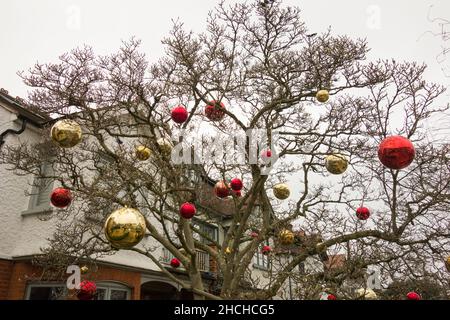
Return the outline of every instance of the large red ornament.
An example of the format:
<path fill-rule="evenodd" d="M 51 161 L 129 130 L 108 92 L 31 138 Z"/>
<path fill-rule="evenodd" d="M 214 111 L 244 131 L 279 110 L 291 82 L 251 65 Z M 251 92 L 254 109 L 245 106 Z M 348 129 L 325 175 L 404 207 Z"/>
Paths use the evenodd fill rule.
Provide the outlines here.
<path fill-rule="evenodd" d="M 170 265 L 174 268 L 178 268 L 180 266 L 180 262 L 177 258 L 173 258 L 172 260 L 171 258 Z"/>
<path fill-rule="evenodd" d="M 225 109 L 224 105 L 221 101 L 219 105 L 217 101 L 210 101 L 209 106 L 208 104 L 205 108 L 205 114 L 208 119 L 212 121 L 218 121 L 222 120 L 225 115 L 225 113 L 220 109 Z"/>
<path fill-rule="evenodd" d="M 242 195 L 241 191 L 240 190 L 236 191 L 232 190 L 232 194 L 233 192 L 236 197 L 241 197 Z"/>
<path fill-rule="evenodd" d="M 407 299 L 410 300 L 421 300 L 421 296 L 418 293 L 414 292 L 409 292 L 407 295 Z"/>
<path fill-rule="evenodd" d="M 328 300 L 337 300 L 336 296 L 332 294 L 328 294 L 327 299 Z"/>
<path fill-rule="evenodd" d="M 196 212 L 196 208 L 193 203 L 186 202 L 187 203 L 183 203 L 180 208 L 180 214 L 183 218 L 187 219 L 191 219 L 195 214 Z"/>
<path fill-rule="evenodd" d="M 235 191 L 240 191 L 243 187 L 243 183 L 239 178 L 235 178 L 231 180 L 230 185 L 231 189 Z"/>
<path fill-rule="evenodd" d="M 405 168 L 411 164 L 414 159 L 415 155 L 415 150 L 413 145 L 410 140 L 401 136 L 391 136 L 384 139 L 381 143 L 378 150 L 378 156 L 381 163 L 387 167 L 391 169 L 401 169 Z"/>
<path fill-rule="evenodd" d="M 179 124 L 183 123 L 187 120 L 188 116 L 188 112 L 184 106 L 180 105 L 171 110 L 171 117 L 173 121 Z"/>
<path fill-rule="evenodd" d="M 223 181 L 218 181 L 215 186 L 214 191 L 217 197 L 221 198 L 225 198 L 229 196 L 229 190 L 227 186 Z"/>
<path fill-rule="evenodd" d="M 370 216 L 370 212 L 368 208 L 364 207 L 359 207 L 356 211 L 357 218 L 361 220 L 367 220 Z"/>
<path fill-rule="evenodd" d="M 92 300 L 96 292 L 97 288 L 95 282 L 85 280 L 80 283 L 80 288 L 78 293 L 77 296 L 79 300 Z"/>
<path fill-rule="evenodd" d="M 271 247 L 267 245 L 263 246 L 262 250 L 262 254 L 267 255 L 271 252 Z"/>
<path fill-rule="evenodd" d="M 70 190 L 63 188 L 57 188 L 52 191 L 50 199 L 53 206 L 60 208 L 62 208 L 66 207 L 71 203 L 72 199 L 72 195 L 70 191 Z"/>

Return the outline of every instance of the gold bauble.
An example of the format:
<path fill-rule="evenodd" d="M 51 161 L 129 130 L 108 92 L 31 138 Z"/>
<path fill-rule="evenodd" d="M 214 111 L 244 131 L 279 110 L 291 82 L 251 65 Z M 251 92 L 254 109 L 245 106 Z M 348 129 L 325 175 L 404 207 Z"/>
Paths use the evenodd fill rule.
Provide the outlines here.
<path fill-rule="evenodd" d="M 106 237 L 113 247 L 120 249 L 128 249 L 138 244 L 143 238 L 145 234 L 146 228 L 145 218 L 143 216 L 138 210 L 131 208 L 124 207 L 124 208 L 119 209 L 110 214 L 105 223 L 104 228 Z"/>
<path fill-rule="evenodd" d="M 227 254 L 231 254 L 232 250 L 228 247 L 225 249 L 225 253 Z"/>
<path fill-rule="evenodd" d="M 80 268 L 81 274 L 86 274 L 89 270 L 89 268 L 85 265 Z"/>
<path fill-rule="evenodd" d="M 377 299 L 377 295 L 372 289 L 368 288 L 361 288 L 355 291 L 358 299 L 373 300 Z"/>
<path fill-rule="evenodd" d="M 294 234 L 292 231 L 285 229 L 286 230 L 282 230 L 279 235 L 279 240 L 282 245 L 290 245 L 294 243 Z"/>
<path fill-rule="evenodd" d="M 61 147 L 66 148 L 70 148 L 75 146 L 81 141 L 82 137 L 82 133 L 80 125 L 76 122 L 72 120 L 68 119 L 58 120 L 52 127 L 51 130 L 51 137 L 53 141 Z"/>
<path fill-rule="evenodd" d="M 273 187 L 273 192 L 275 197 L 281 200 L 284 200 L 288 198 L 290 194 L 290 192 L 289 187 L 285 184 L 281 184 L 283 183 L 279 184 L 278 184 Z"/>
<path fill-rule="evenodd" d="M 150 149 L 146 147 L 141 145 L 136 148 L 136 156 L 138 160 L 144 161 L 150 158 L 151 154 L 151 150 Z"/>
<path fill-rule="evenodd" d="M 450 272 L 450 256 L 448 256 L 445 262 L 446 267 L 449 272 Z"/>
<path fill-rule="evenodd" d="M 319 102 L 324 103 L 328 101 L 329 99 L 329 92 L 326 90 L 319 90 L 316 94 L 316 98 Z"/>
<path fill-rule="evenodd" d="M 170 140 L 163 138 L 161 138 L 157 140 L 157 144 L 158 144 L 160 149 L 161 149 L 162 154 L 166 157 L 170 157 L 173 147 L 171 142 L 170 141 Z"/>
<path fill-rule="evenodd" d="M 345 156 L 338 154 L 332 154 L 334 155 L 329 155 L 326 157 L 325 164 L 327 170 L 331 173 L 336 175 L 341 174 L 345 172 L 348 166 L 348 162 Z"/>

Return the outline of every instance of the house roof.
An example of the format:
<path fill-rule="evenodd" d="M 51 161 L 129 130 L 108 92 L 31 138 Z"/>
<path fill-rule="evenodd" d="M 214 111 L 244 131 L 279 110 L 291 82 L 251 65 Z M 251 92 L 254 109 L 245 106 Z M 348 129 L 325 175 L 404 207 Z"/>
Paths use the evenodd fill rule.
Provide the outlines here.
<path fill-rule="evenodd" d="M 31 106 L 27 105 L 23 99 L 19 97 L 15 97 L 11 96 L 7 90 L 0 88 L 0 101 L 8 107 L 12 109 L 17 113 L 19 118 L 25 119 L 29 122 L 36 126 L 40 127 L 47 122 L 52 119 L 46 115 L 40 113 Z"/>

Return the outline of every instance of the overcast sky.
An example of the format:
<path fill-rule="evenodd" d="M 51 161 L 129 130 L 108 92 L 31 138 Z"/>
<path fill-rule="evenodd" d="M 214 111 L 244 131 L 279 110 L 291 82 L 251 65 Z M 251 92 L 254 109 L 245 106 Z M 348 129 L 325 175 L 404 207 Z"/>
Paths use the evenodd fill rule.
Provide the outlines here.
<path fill-rule="evenodd" d="M 168 34 L 172 18 L 181 18 L 188 28 L 198 31 L 203 30 L 207 13 L 217 4 L 218 0 L 203 0 L 187 1 L 175 0 L 155 1 L 133 0 L 94 1 L 82 0 L 41 0 L 37 1 L 13 0 L 2 0 L 2 16 L 0 20 L 0 86 L 8 90 L 12 96 L 26 96 L 27 88 L 16 74 L 17 70 L 25 70 L 32 66 L 36 61 L 45 62 L 55 61 L 60 54 L 84 43 L 93 46 L 97 52 L 102 54 L 114 52 L 120 45 L 120 41 L 135 36 L 143 41 L 143 50 L 151 60 L 162 55 L 161 38 Z M 311 32 L 320 32 L 331 26 L 334 33 L 367 38 L 372 49 L 369 58 L 396 58 L 402 60 L 414 60 L 427 63 L 430 68 L 427 75 L 429 79 L 447 85 L 450 81 L 444 74 L 441 68 L 447 65 L 447 71 L 450 75 L 450 58 L 442 65 L 435 60 L 445 43 L 441 38 L 424 33 L 428 31 L 438 32 L 440 28 L 438 22 L 429 22 L 428 15 L 431 5 L 431 16 L 450 19 L 450 0 L 347 0 L 343 1 L 329 0 L 288 0 L 284 2 L 300 6 L 303 11 L 303 18 Z"/>

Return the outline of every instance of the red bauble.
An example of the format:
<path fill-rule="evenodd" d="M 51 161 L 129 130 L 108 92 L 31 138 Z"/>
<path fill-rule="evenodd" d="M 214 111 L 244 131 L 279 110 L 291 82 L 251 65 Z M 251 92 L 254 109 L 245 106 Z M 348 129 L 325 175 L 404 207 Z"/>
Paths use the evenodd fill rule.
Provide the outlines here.
<path fill-rule="evenodd" d="M 214 101 L 211 101 L 210 104 L 205 107 L 205 114 L 208 119 L 212 121 L 218 121 L 222 120 L 225 115 L 225 113 L 220 109 L 225 109 L 225 105 L 221 102 L 217 105 L 218 102 Z"/>
<path fill-rule="evenodd" d="M 50 197 L 52 205 L 59 208 L 63 208 L 68 206 L 71 203 L 72 199 L 72 195 L 70 191 L 70 190 L 63 188 L 57 188 L 52 191 L 51 196 L 52 197 Z"/>
<path fill-rule="evenodd" d="M 332 294 L 328 294 L 327 300 L 337 300 L 336 296 Z"/>
<path fill-rule="evenodd" d="M 262 254 L 267 255 L 271 252 L 271 247 L 267 245 L 263 246 L 262 250 Z"/>
<path fill-rule="evenodd" d="M 174 268 L 178 268 L 180 266 L 180 262 L 177 258 L 173 258 L 172 260 L 171 258 L 170 265 Z"/>
<path fill-rule="evenodd" d="M 356 211 L 357 218 L 361 220 L 367 220 L 370 216 L 370 212 L 368 208 L 364 207 L 359 207 Z"/>
<path fill-rule="evenodd" d="M 185 203 L 183 203 L 180 207 L 180 214 L 183 218 L 187 219 L 191 219 L 195 214 L 196 212 L 196 208 L 194 204 L 187 202 Z"/>
<path fill-rule="evenodd" d="M 240 191 L 243 187 L 243 183 L 239 178 L 235 178 L 231 180 L 230 185 L 231 189 L 235 191 Z"/>
<path fill-rule="evenodd" d="M 250 235 L 252 238 L 256 238 L 260 235 L 256 232 L 254 231 L 250 233 Z"/>
<path fill-rule="evenodd" d="M 272 156 L 272 151 L 269 149 L 265 150 L 263 150 L 260 155 L 262 160 L 263 160 L 264 164 L 265 163 L 269 162 Z"/>
<path fill-rule="evenodd" d="M 77 296 L 79 300 L 92 300 L 96 292 L 97 288 L 95 282 L 85 280 L 80 283 L 80 288 L 78 293 Z"/>
<path fill-rule="evenodd" d="M 215 193 L 217 197 L 221 198 L 225 198 L 229 196 L 229 190 L 227 186 L 223 181 L 218 181 L 220 182 L 217 182 L 214 189 L 214 193 Z"/>
<path fill-rule="evenodd" d="M 240 190 L 236 191 L 233 190 L 233 191 L 236 196 L 237 197 L 241 197 L 242 195 Z"/>
<path fill-rule="evenodd" d="M 410 300 L 421 300 L 421 296 L 418 293 L 414 292 L 409 292 L 407 295 L 407 299 Z"/>
<path fill-rule="evenodd" d="M 179 124 L 183 123 L 187 120 L 188 116 L 188 112 L 184 106 L 181 105 L 176 107 L 171 111 L 171 117 L 173 121 Z"/>
<path fill-rule="evenodd" d="M 401 136 L 390 136 L 383 140 L 380 145 L 378 151 L 378 156 L 381 163 L 385 166 L 391 169 L 401 169 L 405 168 L 411 164 L 414 159 L 415 155 L 415 150 L 413 145 L 410 140 Z"/>

